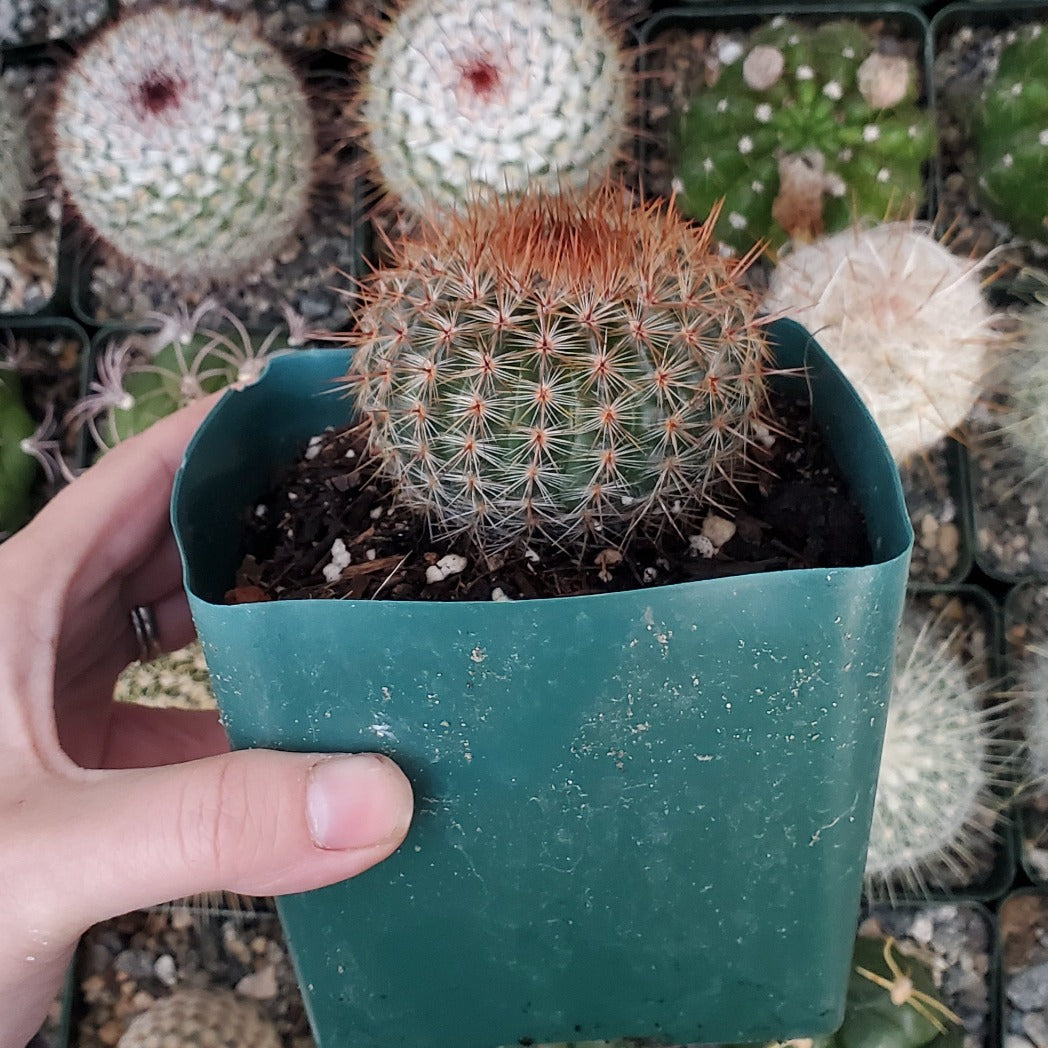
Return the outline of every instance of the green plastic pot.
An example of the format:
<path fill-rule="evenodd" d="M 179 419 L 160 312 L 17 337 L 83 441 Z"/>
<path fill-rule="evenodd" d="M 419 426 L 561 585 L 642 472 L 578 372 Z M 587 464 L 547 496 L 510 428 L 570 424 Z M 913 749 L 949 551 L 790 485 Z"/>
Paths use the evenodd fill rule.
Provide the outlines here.
<path fill-rule="evenodd" d="M 307 600 L 224 606 L 241 554 L 241 522 L 280 466 L 295 458 L 310 435 L 346 421 L 347 402 L 331 389 L 349 364 L 344 351 L 306 351 L 275 359 L 256 386 L 226 395 L 194 438 L 175 484 L 173 514 L 190 601 L 233 746 L 307 751 L 383 750 L 399 762 L 413 780 L 418 810 L 406 842 L 389 861 L 349 882 L 278 901 L 319 1048 L 490 1048 L 508 1044 L 649 1035 L 677 1042 L 762 1040 L 829 1032 L 841 1021 L 890 682 L 890 668 L 913 540 L 894 464 L 861 401 L 818 345 L 795 323 L 774 325 L 777 363 L 808 370 L 788 381 L 811 393 L 815 413 L 867 518 L 872 564 L 745 576 L 613 594 L 494 604 Z"/>

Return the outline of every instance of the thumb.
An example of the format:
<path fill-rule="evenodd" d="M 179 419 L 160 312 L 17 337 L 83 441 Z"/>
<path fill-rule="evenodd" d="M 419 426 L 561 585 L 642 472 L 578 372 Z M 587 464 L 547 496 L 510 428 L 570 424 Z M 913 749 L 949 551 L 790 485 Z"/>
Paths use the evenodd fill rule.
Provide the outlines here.
<path fill-rule="evenodd" d="M 159 768 L 87 773 L 88 783 L 75 783 L 65 798 L 65 837 L 77 886 L 65 894 L 62 909 L 77 908 L 68 917 L 81 927 L 113 915 L 193 894 L 222 890 L 255 895 L 272 895 L 307 890 L 352 877 L 390 855 L 404 839 L 412 815 L 412 791 L 407 779 L 390 759 L 374 754 L 340 755 L 297 754 L 247 750 Z"/>

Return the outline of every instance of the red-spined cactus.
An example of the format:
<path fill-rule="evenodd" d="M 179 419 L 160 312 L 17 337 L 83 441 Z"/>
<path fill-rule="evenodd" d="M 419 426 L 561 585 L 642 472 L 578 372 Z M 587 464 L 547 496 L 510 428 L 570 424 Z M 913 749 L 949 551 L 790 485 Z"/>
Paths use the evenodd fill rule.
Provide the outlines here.
<path fill-rule="evenodd" d="M 485 548 L 499 548 L 536 530 L 563 544 L 598 532 L 610 541 L 625 539 L 634 528 L 660 527 L 677 510 L 681 520 L 723 498 L 748 469 L 751 450 L 765 432 L 769 348 L 756 297 L 739 283 L 747 263 L 725 259 L 711 249 L 712 222 L 699 230 L 655 204 L 635 208 L 616 187 L 585 194 L 488 201 L 433 223 L 397 249 L 393 263 L 363 287 L 358 330 L 347 339 L 357 349 L 349 378 L 360 410 L 371 422 L 371 442 L 405 502 L 443 533 L 469 532 Z"/>

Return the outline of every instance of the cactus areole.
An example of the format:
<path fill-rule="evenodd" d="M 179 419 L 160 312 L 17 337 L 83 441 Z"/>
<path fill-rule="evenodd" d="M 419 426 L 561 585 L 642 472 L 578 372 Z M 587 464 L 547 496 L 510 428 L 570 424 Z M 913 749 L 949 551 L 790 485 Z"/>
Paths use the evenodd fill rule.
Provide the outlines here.
<path fill-rule="evenodd" d="M 360 101 L 361 126 L 380 190 L 412 211 L 457 207 L 487 190 L 509 194 L 537 185 L 548 191 L 581 186 L 604 177 L 623 147 L 630 104 L 630 79 L 622 48 L 598 9 L 581 0 L 415 0 L 403 6 L 374 50 Z"/>
<path fill-rule="evenodd" d="M 297 74 L 278 51 L 242 23 L 209 11 L 159 8 L 123 18 L 93 41 L 71 64 L 60 86 L 53 119 L 56 165 L 70 201 L 93 232 L 122 254 L 169 275 L 229 276 L 258 267 L 285 243 L 307 210 L 316 147 L 309 104 Z"/>
<path fill-rule="evenodd" d="M 710 509 L 748 470 L 749 452 L 765 428 L 766 376 L 770 356 L 757 299 L 738 282 L 746 262 L 724 260 L 710 249 L 712 222 L 699 230 L 655 205 L 633 208 L 616 187 L 587 194 L 490 202 L 430 226 L 420 238 L 403 244 L 392 268 L 378 272 L 363 291 L 350 380 L 361 412 L 372 422 L 372 441 L 403 500 L 443 533 L 471 532 L 482 547 L 498 548 L 536 531 L 561 544 L 596 533 L 620 541 L 636 527 L 664 526 L 668 514 Z"/>

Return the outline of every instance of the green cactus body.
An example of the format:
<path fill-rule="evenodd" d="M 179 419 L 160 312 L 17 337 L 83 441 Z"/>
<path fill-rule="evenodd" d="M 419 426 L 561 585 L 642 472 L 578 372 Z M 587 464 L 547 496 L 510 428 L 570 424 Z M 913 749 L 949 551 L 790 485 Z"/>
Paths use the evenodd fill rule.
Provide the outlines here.
<path fill-rule="evenodd" d="M 862 217 L 876 219 L 912 213 L 923 197 L 922 166 L 935 148 L 931 118 L 917 106 L 917 71 L 911 59 L 877 53 L 870 37 L 858 23 L 832 22 L 810 29 L 781 18 L 753 33 L 742 56 L 722 66 L 717 84 L 700 92 L 680 117 L 675 147 L 679 205 L 685 213 L 702 219 L 724 198 L 716 235 L 726 244 L 743 251 L 762 239 L 777 249 L 791 237 L 802 241 L 845 227 Z"/>
<path fill-rule="evenodd" d="M 931 971 L 926 964 L 909 955 L 900 955 L 892 940 L 861 936 L 856 939 L 848 985 L 844 1022 L 835 1034 L 814 1041 L 813 1048 L 961 1048 L 964 1041 L 960 1020 L 943 1005 Z"/>
<path fill-rule="evenodd" d="M 256 1004 L 230 992 L 184 989 L 158 1000 L 133 1019 L 117 1044 L 117 1048 L 281 1048 L 283 1042 L 275 1026 L 263 1016 Z"/>
<path fill-rule="evenodd" d="M 71 412 L 71 423 L 88 426 L 98 447 L 106 448 L 143 431 L 161 418 L 206 395 L 235 384 L 249 384 L 256 380 L 284 330 L 274 328 L 264 338 L 252 335 L 230 312 L 215 309 L 209 301 L 194 314 L 166 318 L 157 333 L 110 339 L 99 352 L 91 388 Z M 201 327 L 201 318 L 213 313 L 232 327 L 230 333 Z"/>
<path fill-rule="evenodd" d="M 228 277 L 260 266 L 288 240 L 307 210 L 315 153 L 310 107 L 298 77 L 282 55 L 241 22 L 203 10 L 159 8 L 124 17 L 89 44 L 70 66 L 61 84 L 53 118 L 56 164 L 69 199 L 92 230 L 122 254 L 171 276 Z"/>
<path fill-rule="evenodd" d="M 22 209 L 29 172 L 29 161 L 26 131 L 22 121 L 17 116 L 2 82 L 0 82 L 0 245 L 4 245 L 10 239 L 10 228 L 17 222 Z"/>
<path fill-rule="evenodd" d="M 456 207 L 484 192 L 513 193 L 538 185 L 547 191 L 576 188 L 605 176 L 623 148 L 632 90 L 626 59 L 615 35 L 589 0 L 412 0 L 398 12 L 373 53 L 359 104 L 361 125 L 379 189 L 411 211 Z"/>
<path fill-rule="evenodd" d="M 1002 53 L 996 73 L 986 90 L 973 122 L 972 136 L 975 147 L 978 185 L 983 202 L 989 211 L 1010 225 L 1018 235 L 1044 242 L 1048 241 L 1048 197 L 1043 189 L 1048 183 L 1048 36 L 1042 24 L 1028 26 Z"/>
<path fill-rule="evenodd" d="M 993 836 L 998 803 L 992 791 L 1008 767 L 1008 754 L 1000 739 L 1001 710 L 986 706 L 990 683 L 974 683 L 969 667 L 956 652 L 958 633 L 946 634 L 932 620 L 923 620 L 909 608 L 903 621 L 896 647 L 895 672 L 880 768 L 866 868 L 868 888 L 893 890 L 897 885 L 913 891 L 970 881 Z"/>
<path fill-rule="evenodd" d="M 0 533 L 9 533 L 23 524 L 30 514 L 30 491 L 38 470 L 38 464 L 33 455 L 26 451 L 25 442 L 32 439 L 36 425 L 23 403 L 20 378 L 10 368 L 0 368 Z"/>
<path fill-rule="evenodd" d="M 485 549 L 507 545 L 535 530 L 560 543 L 599 533 L 605 542 L 621 540 L 636 526 L 656 526 L 679 508 L 683 518 L 721 496 L 748 470 L 748 454 L 762 433 L 769 352 L 756 299 L 739 284 L 743 263 L 721 259 L 710 247 L 711 228 L 695 231 L 674 213 L 632 208 L 617 187 L 596 193 L 487 202 L 433 225 L 417 240 L 404 242 L 391 268 L 378 272 L 363 292 L 350 379 L 361 411 L 372 423 L 371 441 L 405 502 L 443 533 L 470 532 Z"/>

